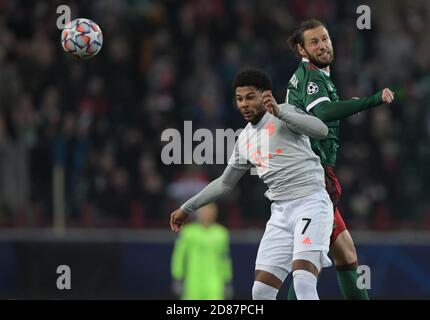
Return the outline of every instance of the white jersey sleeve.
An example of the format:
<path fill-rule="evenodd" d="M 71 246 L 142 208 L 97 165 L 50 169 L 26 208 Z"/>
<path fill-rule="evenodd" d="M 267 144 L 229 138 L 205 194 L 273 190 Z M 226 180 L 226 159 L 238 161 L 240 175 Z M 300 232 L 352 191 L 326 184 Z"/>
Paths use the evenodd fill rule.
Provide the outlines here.
<path fill-rule="evenodd" d="M 191 198 L 182 205 L 181 209 L 188 213 L 191 213 L 204 206 L 217 200 L 223 196 L 229 193 L 235 186 L 244 174 L 247 169 L 238 169 L 231 166 L 227 165 L 222 175 L 210 183 L 200 192 Z"/>
<path fill-rule="evenodd" d="M 284 121 L 285 121 L 289 129 L 298 134 L 303 134 L 315 139 L 322 139 L 326 137 L 328 133 L 328 127 L 321 120 L 314 116 L 307 114 L 299 108 L 285 103 L 278 105 L 279 109 L 279 118 Z"/>

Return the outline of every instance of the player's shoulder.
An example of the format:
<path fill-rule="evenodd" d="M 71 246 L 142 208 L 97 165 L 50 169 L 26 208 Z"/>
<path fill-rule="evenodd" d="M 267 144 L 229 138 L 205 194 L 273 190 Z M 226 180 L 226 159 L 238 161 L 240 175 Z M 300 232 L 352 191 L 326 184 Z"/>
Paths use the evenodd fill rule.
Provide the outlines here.
<path fill-rule="evenodd" d="M 303 72 L 305 72 L 304 80 L 305 88 L 307 95 L 315 95 L 319 92 L 321 88 L 325 88 L 328 91 L 332 91 L 334 87 L 330 79 L 329 74 L 325 71 L 320 69 L 310 62 L 306 61 L 302 61 L 303 64 L 302 67 Z"/>
<path fill-rule="evenodd" d="M 246 126 L 242 129 L 239 135 L 236 143 L 238 143 L 244 139 L 247 139 L 250 129 L 252 132 L 253 128 L 252 125 L 249 121 Z"/>
<path fill-rule="evenodd" d="M 299 89 L 304 87 L 310 82 L 315 82 L 315 83 L 319 82 L 324 81 L 323 75 L 319 69 L 313 64 L 307 60 L 302 60 L 294 73 L 291 78 L 289 82 L 289 89 Z"/>
<path fill-rule="evenodd" d="M 251 127 L 251 123 L 250 125 L 249 121 L 245 127 L 244 126 L 240 133 L 238 137 L 239 138 L 246 134 L 246 131 L 250 129 Z"/>
<path fill-rule="evenodd" d="M 294 87 L 297 88 L 298 84 L 306 77 L 306 68 L 303 61 L 301 61 L 299 65 L 293 74 L 290 80 L 290 84 Z"/>
<path fill-rule="evenodd" d="M 325 77 L 322 71 L 316 66 L 312 63 L 306 60 L 303 60 L 300 66 L 300 70 L 304 77 L 310 80 L 313 79 L 320 79 L 324 81 Z"/>

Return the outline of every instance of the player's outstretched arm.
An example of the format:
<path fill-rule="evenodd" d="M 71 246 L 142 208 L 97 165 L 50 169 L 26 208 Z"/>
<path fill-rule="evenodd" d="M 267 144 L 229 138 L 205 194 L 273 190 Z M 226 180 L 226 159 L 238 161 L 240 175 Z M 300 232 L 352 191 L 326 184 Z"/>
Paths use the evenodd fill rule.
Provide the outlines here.
<path fill-rule="evenodd" d="M 181 230 L 186 219 L 188 218 L 189 214 L 204 206 L 217 200 L 232 190 L 247 170 L 238 169 L 228 164 L 222 175 L 210 183 L 200 192 L 187 201 L 178 209 L 171 213 L 170 218 L 170 227 L 173 232 L 177 232 Z"/>
<path fill-rule="evenodd" d="M 282 104 L 278 105 L 272 94 L 271 90 L 266 90 L 262 95 L 264 105 L 267 111 L 278 118 L 286 122 L 287 126 L 293 131 L 297 133 L 306 135 L 312 138 L 321 139 L 325 137 L 328 133 L 328 128 L 322 121 L 315 117 L 307 114 L 299 109 L 291 105 L 287 104 Z"/>
<path fill-rule="evenodd" d="M 343 100 L 338 102 L 330 102 L 326 101 L 319 104 L 314 107 L 311 111 L 313 114 L 324 122 L 341 120 L 347 117 L 352 115 L 366 110 L 384 103 L 388 103 L 389 104 L 393 102 L 395 93 L 386 87 L 385 89 L 379 92 L 372 96 L 358 99 Z"/>

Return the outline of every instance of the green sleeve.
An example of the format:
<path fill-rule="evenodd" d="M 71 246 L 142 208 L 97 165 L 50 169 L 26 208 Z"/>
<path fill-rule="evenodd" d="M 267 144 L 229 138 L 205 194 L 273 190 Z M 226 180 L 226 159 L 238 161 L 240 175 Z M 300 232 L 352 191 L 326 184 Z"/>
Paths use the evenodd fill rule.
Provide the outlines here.
<path fill-rule="evenodd" d="M 341 120 L 347 117 L 357 113 L 368 109 L 374 107 L 383 103 L 382 98 L 382 91 L 381 91 L 372 96 L 358 99 L 345 100 L 337 102 L 330 102 L 326 101 L 322 102 L 317 105 L 311 110 L 314 115 L 320 119 L 325 122 Z"/>
<path fill-rule="evenodd" d="M 232 264 L 231 260 L 229 247 L 230 247 L 229 235 L 227 230 L 225 230 L 225 235 L 224 239 L 223 252 L 222 267 L 224 278 L 225 283 L 231 282 L 232 280 Z"/>
<path fill-rule="evenodd" d="M 187 248 L 187 232 L 186 228 L 184 228 L 175 243 L 171 261 L 171 275 L 174 280 L 183 280 L 184 276 L 185 263 L 185 259 Z"/>

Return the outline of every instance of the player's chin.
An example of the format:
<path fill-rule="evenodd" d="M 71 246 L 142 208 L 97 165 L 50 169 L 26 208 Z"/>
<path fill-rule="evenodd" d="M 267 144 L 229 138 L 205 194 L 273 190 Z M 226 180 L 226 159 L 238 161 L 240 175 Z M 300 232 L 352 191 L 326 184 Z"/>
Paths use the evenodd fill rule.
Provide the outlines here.
<path fill-rule="evenodd" d="M 323 58 L 319 59 L 319 64 L 321 68 L 326 68 L 324 67 L 330 66 L 331 62 L 332 64 L 333 59 L 330 57 L 325 57 L 327 58 Z"/>
<path fill-rule="evenodd" d="M 326 67 L 330 65 L 333 61 L 333 56 L 330 54 L 327 55 L 318 57 L 317 61 L 321 67 Z"/>
<path fill-rule="evenodd" d="M 255 117 L 255 115 L 251 113 L 243 113 L 242 116 L 245 120 L 249 122 L 250 121 L 252 121 Z"/>

